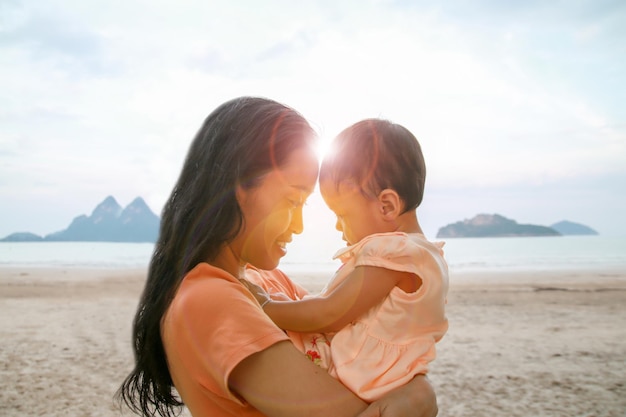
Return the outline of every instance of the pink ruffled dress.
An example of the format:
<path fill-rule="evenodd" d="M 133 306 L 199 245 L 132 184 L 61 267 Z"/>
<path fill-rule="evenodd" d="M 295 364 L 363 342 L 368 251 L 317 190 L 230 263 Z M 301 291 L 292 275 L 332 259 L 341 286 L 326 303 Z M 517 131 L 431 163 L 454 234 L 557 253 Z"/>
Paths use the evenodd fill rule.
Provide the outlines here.
<path fill-rule="evenodd" d="M 407 293 L 396 286 L 378 305 L 371 308 L 367 313 L 333 335 L 327 335 L 330 340 L 330 346 L 319 335 L 310 337 L 305 342 L 304 350 L 311 358 L 364 400 L 374 401 L 393 389 L 406 383 L 418 374 L 428 372 L 428 363 L 435 359 L 435 343 L 441 339 L 447 330 L 448 326 L 444 308 L 447 300 L 448 282 L 448 268 L 443 256 L 443 242 L 431 243 L 421 234 L 385 233 L 368 236 L 356 244 L 338 251 L 334 257 L 342 260 L 343 264 L 321 294 L 332 292 L 357 266 L 371 266 L 413 273 L 423 280 L 421 286 L 415 293 Z"/>

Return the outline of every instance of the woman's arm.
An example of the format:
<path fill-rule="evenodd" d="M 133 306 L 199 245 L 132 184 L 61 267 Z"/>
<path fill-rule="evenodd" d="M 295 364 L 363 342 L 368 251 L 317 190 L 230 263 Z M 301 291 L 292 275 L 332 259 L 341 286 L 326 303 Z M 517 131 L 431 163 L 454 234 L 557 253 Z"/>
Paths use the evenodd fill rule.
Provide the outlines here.
<path fill-rule="evenodd" d="M 229 377 L 229 385 L 231 389 L 264 414 L 271 417 L 285 417 L 354 416 L 366 409 L 367 404 L 322 369 L 311 362 L 288 341 L 284 341 L 275 344 L 264 350 L 247 357 L 234 368 Z"/>
<path fill-rule="evenodd" d="M 248 357 L 238 364 L 230 374 L 229 385 L 231 389 L 264 414 L 270 417 L 316 417 L 330 415 L 338 417 L 349 416 L 368 417 L 435 417 L 438 411 L 435 392 L 425 376 L 419 375 L 407 384 L 392 391 L 369 406 L 325 371 L 308 360 L 288 340 L 275 344 L 264 350 Z"/>
<path fill-rule="evenodd" d="M 269 300 L 264 306 L 265 313 L 281 328 L 288 330 L 300 332 L 323 332 L 336 331 L 353 321 L 379 302 L 401 281 L 415 278 L 414 274 L 370 266 L 359 266 L 335 289 L 329 294 L 324 296 L 307 298 L 299 301 L 279 301 Z"/>

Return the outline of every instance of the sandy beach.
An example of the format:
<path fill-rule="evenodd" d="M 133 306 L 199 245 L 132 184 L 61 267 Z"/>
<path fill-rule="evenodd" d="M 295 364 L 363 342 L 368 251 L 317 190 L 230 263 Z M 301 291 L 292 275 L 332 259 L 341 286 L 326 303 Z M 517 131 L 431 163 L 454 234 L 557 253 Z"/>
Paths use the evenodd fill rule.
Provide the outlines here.
<path fill-rule="evenodd" d="M 438 346 L 438 359 L 432 364 L 430 378 L 437 392 L 441 416 L 572 416 L 617 417 L 626 415 L 626 271 L 551 271 L 508 274 L 451 274 L 451 287 L 448 303 L 449 332 Z M 130 343 L 131 322 L 145 277 L 144 270 L 106 270 L 19 268 L 0 268 L 0 376 L 3 388 L 0 392 L 0 414 L 8 416 L 127 416 L 112 401 L 113 394 L 132 366 Z M 312 291 L 318 290 L 328 277 L 302 274 L 293 278 Z"/>

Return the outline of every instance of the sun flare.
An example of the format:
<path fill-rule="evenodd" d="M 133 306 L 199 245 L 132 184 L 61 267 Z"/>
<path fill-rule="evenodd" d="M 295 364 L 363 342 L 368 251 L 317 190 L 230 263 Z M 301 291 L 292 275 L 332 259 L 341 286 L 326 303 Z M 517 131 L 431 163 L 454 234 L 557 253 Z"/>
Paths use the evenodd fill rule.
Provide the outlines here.
<path fill-rule="evenodd" d="M 320 162 L 330 153 L 332 152 L 332 139 L 326 138 L 321 138 L 317 146 L 316 153 Z"/>

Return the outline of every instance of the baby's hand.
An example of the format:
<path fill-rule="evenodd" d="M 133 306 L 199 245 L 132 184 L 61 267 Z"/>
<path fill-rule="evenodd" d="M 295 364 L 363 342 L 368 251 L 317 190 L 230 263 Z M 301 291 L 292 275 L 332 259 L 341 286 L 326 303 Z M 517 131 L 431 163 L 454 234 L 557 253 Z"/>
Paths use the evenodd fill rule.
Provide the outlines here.
<path fill-rule="evenodd" d="M 250 292 L 256 299 L 259 304 L 263 306 L 266 302 L 270 300 L 270 295 L 260 286 L 245 279 L 240 279 L 240 281 Z"/>
<path fill-rule="evenodd" d="M 274 292 L 268 295 L 271 297 L 271 300 L 278 301 L 293 301 L 293 299 L 289 297 L 285 294 L 281 292 Z"/>

